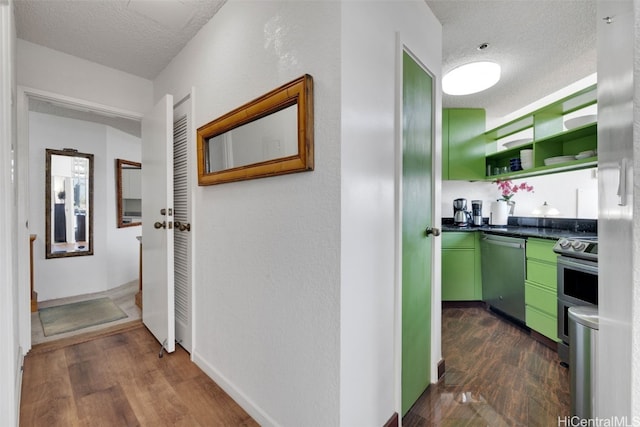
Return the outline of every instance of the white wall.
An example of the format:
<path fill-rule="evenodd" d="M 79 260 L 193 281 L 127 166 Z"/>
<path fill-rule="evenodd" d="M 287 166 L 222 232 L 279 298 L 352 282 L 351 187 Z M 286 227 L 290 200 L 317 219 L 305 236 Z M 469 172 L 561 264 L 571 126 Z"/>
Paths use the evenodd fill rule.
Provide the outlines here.
<path fill-rule="evenodd" d="M 104 291 L 136 279 L 138 275 L 138 243 L 134 236 L 140 234 L 140 226 L 129 229 L 116 229 L 115 167 L 115 156 L 123 155 L 131 156 L 134 161 L 140 159 L 140 139 L 100 124 L 33 112 L 29 113 L 30 178 L 29 191 L 31 195 L 30 206 L 30 232 L 38 236 L 34 244 L 34 287 L 38 294 L 38 300 L 42 301 L 76 295 Z M 45 150 L 47 149 L 75 148 L 80 152 L 94 154 L 93 237 L 94 256 L 45 259 L 45 209 L 44 205 L 45 185 Z"/>
<path fill-rule="evenodd" d="M 397 148 L 400 123 L 396 120 L 398 95 L 398 38 L 433 74 L 437 92 L 434 123 L 440 123 L 441 26 L 424 2 L 403 1 L 399 2 L 342 2 L 342 124 L 341 147 L 342 176 L 341 213 L 342 246 L 341 255 L 341 399 L 340 426 L 381 426 L 400 408 L 398 359 L 400 355 L 395 339 L 400 332 L 398 321 L 396 283 L 396 225 L 398 200 L 395 187 L 396 177 L 401 174 L 397 166 Z M 440 310 L 434 310 L 432 328 L 433 366 L 440 360 Z M 435 244 L 433 270 L 439 279 L 439 240 L 433 239 Z M 433 153 L 435 164 L 440 164 L 440 132 L 437 128 L 437 146 Z M 439 211 L 439 192 L 436 188 L 434 210 Z M 437 279 L 431 283 L 438 290 L 441 282 Z M 439 171 L 434 171 L 434 181 L 438 184 Z M 436 212 L 434 222 L 440 216 Z"/>
<path fill-rule="evenodd" d="M 15 186 L 12 176 L 12 147 L 15 140 L 15 121 L 16 113 L 14 100 L 15 90 L 15 71 L 14 64 L 15 28 L 12 2 L 0 2 L 0 205 L 4 208 L 0 209 L 0 339 L 3 343 L 3 348 L 0 354 L 0 411 L 4 425 L 13 426 L 18 424 L 20 385 L 21 379 L 20 370 L 22 353 L 19 348 L 18 325 L 18 295 L 15 248 L 17 243 L 15 218 L 16 214 L 15 193 Z"/>
<path fill-rule="evenodd" d="M 153 88 L 151 81 L 32 43 L 18 39 L 17 52 L 18 85 L 64 95 L 70 97 L 93 102 L 139 113 L 144 113 L 149 110 L 152 104 Z"/>
<path fill-rule="evenodd" d="M 154 81 L 154 95 L 157 100 L 167 92 L 180 100 L 195 86 L 197 92 L 194 125 L 198 127 L 247 102 L 307 72 L 314 77 L 315 171 L 206 187 L 195 188 L 196 223 L 192 227 L 198 235 L 194 253 L 195 270 L 194 291 L 195 329 L 193 359 L 263 425 L 303 426 L 334 426 L 339 424 L 340 334 L 340 4 L 336 2 L 253 2 L 232 0 L 228 2 Z"/>
<path fill-rule="evenodd" d="M 142 226 L 136 226 L 117 228 L 116 172 L 115 159 L 122 159 L 141 163 L 141 139 L 106 125 L 106 186 L 105 193 L 107 202 L 106 219 L 105 223 L 107 244 L 107 264 L 111 267 L 108 268 L 107 285 L 109 289 L 138 279 L 139 273 L 139 243 L 136 237 L 142 234 Z"/>
<path fill-rule="evenodd" d="M 570 218 L 597 219 L 598 203 L 598 180 L 594 169 L 581 170 L 513 180 L 514 185 L 524 182 L 534 187 L 534 191 L 519 193 L 512 198 L 516 203 L 514 216 L 531 217 L 541 216 L 533 213 L 534 209 L 538 208 L 546 201 L 548 205 L 554 207 L 560 211 L 559 218 Z M 453 217 L 452 201 L 457 198 L 467 198 L 468 210 L 471 210 L 471 200 L 478 199 L 483 201 L 483 216 L 488 217 L 490 210 L 490 202 L 494 201 L 501 196 L 496 184 L 490 182 L 442 181 L 442 209 L 443 217 Z"/>

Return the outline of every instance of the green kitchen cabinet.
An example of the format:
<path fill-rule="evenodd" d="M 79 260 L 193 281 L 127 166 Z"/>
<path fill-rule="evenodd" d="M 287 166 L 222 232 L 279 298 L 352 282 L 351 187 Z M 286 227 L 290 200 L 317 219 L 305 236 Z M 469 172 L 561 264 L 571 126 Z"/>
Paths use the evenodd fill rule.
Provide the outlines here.
<path fill-rule="evenodd" d="M 556 255 L 553 251 L 555 240 L 528 238 L 526 249 L 526 257 L 527 273 L 525 283 L 525 300 L 526 322 L 527 326 L 554 341 L 558 341 L 557 332 L 557 266 Z"/>
<path fill-rule="evenodd" d="M 589 123 L 570 129 L 564 129 L 565 116 L 574 113 L 578 114 L 583 110 L 597 104 L 597 86 L 593 85 L 486 132 L 485 139 L 487 145 L 485 171 L 509 167 L 511 159 L 520 158 L 520 151 L 524 149 L 533 149 L 533 167 L 529 169 L 509 172 L 497 175 L 486 175 L 485 180 L 518 178 L 597 167 L 597 123 Z M 513 139 L 533 134 L 533 138 L 528 142 L 503 150 L 499 148 L 507 138 Z M 556 158 L 560 156 L 567 157 L 562 163 L 545 164 L 545 159 Z M 586 152 L 592 152 L 591 156 Z"/>
<path fill-rule="evenodd" d="M 485 167 L 485 150 L 486 140 L 484 135 L 485 129 L 485 109 L 444 109 L 442 121 L 442 179 L 447 180 L 480 180 L 485 179 L 486 172 Z"/>
<path fill-rule="evenodd" d="M 480 246 L 479 242 L 480 232 L 444 232 L 442 236 L 442 301 L 482 301 L 482 287 L 480 265 Z"/>

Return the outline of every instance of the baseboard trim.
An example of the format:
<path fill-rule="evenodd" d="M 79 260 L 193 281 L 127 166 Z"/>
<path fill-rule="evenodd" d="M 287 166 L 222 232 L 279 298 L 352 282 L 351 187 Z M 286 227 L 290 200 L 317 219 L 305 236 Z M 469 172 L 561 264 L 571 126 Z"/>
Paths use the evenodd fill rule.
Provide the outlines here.
<path fill-rule="evenodd" d="M 383 427 L 399 427 L 399 418 L 398 413 L 394 413 L 389 420 L 385 423 Z"/>
<path fill-rule="evenodd" d="M 554 351 L 557 352 L 558 347 L 558 343 L 555 341 L 547 337 L 532 329 L 531 330 L 529 335 L 537 341 L 548 347 Z"/>
<path fill-rule="evenodd" d="M 20 413 L 22 384 L 23 380 L 24 364 L 24 356 L 22 347 L 20 347 L 18 353 L 17 364 L 16 368 L 17 376 L 16 374 L 15 395 L 15 403 L 16 401 L 15 415 L 18 426 L 20 422 Z"/>
<path fill-rule="evenodd" d="M 438 380 L 442 379 L 445 373 L 445 359 L 441 359 L 438 363 L 437 368 L 437 376 Z"/>
<path fill-rule="evenodd" d="M 482 301 L 442 301 L 442 308 L 466 308 L 475 307 L 484 308 L 486 307 L 486 303 Z"/>
<path fill-rule="evenodd" d="M 206 361 L 201 355 L 194 351 L 192 355 L 192 361 L 201 369 L 221 388 L 257 422 L 262 426 L 277 427 L 281 426 L 274 420 L 261 408 L 247 396 L 234 384 L 215 368 Z"/>

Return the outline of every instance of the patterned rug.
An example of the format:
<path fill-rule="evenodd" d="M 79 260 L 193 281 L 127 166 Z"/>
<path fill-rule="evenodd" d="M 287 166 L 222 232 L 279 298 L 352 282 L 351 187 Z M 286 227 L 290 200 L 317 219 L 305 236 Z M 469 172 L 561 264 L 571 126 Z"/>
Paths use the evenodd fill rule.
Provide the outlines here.
<path fill-rule="evenodd" d="M 114 321 L 128 317 L 111 299 L 106 297 L 40 309 L 39 315 L 43 328 L 45 336 L 49 336 L 77 330 Z"/>

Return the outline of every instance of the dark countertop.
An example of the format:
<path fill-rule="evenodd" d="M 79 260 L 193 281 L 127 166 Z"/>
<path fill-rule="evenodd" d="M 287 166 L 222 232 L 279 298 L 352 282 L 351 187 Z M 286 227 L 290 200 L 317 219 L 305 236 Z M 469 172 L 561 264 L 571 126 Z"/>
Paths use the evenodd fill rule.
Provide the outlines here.
<path fill-rule="evenodd" d="M 563 238 L 597 237 L 597 220 L 554 220 L 538 218 L 528 218 L 510 217 L 508 226 L 489 226 L 486 220 L 484 226 L 470 226 L 462 227 L 456 226 L 451 218 L 442 218 L 442 232 L 474 232 L 478 231 L 493 234 L 518 237 L 530 237 L 557 240 Z"/>

